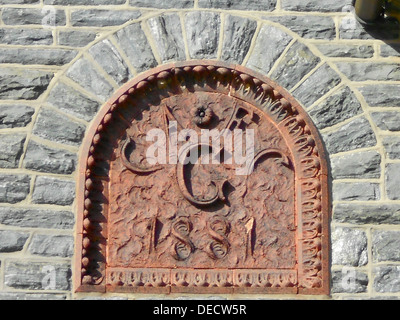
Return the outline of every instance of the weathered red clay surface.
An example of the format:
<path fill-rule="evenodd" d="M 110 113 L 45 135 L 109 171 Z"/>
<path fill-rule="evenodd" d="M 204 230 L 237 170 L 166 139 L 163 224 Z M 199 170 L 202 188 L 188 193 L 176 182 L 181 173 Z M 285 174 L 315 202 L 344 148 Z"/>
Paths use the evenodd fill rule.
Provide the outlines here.
<path fill-rule="evenodd" d="M 329 293 L 328 266 L 328 233 L 329 203 L 327 185 L 327 168 L 321 142 L 311 122 L 294 99 L 274 83 L 239 67 L 203 61 L 159 67 L 128 84 L 103 108 L 90 132 L 82 155 L 78 197 L 78 227 L 77 270 L 76 286 L 78 291 L 105 291 L 155 293 L 183 292 L 196 293 L 292 293 L 325 294 Z M 169 153 L 190 156 L 189 150 L 203 148 L 212 152 L 225 152 L 225 158 L 235 150 L 211 147 L 210 140 L 185 148 L 187 141 L 177 142 L 176 149 L 167 142 L 173 137 L 169 129 L 174 122 L 178 133 L 185 129 L 191 129 L 200 135 L 202 129 L 254 130 L 255 144 L 254 170 L 247 175 L 238 175 L 236 169 L 242 165 L 233 164 L 176 164 L 168 158 Z M 166 134 L 168 164 L 149 164 L 145 153 L 154 142 L 145 140 L 147 133 L 156 127 Z"/>

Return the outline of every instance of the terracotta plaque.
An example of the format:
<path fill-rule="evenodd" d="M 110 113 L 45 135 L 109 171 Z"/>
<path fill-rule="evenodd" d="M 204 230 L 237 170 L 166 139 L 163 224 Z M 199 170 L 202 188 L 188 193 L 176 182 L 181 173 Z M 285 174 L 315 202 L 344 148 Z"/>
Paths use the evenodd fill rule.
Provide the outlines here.
<path fill-rule="evenodd" d="M 76 287 L 78 291 L 161 293 L 179 292 L 200 293 L 284 293 L 323 294 L 329 293 L 328 266 L 328 225 L 329 213 L 327 185 L 327 170 L 322 144 L 312 123 L 295 100 L 284 90 L 271 81 L 241 67 L 206 61 L 196 61 L 189 63 L 173 64 L 157 68 L 135 79 L 122 88 L 101 110 L 87 136 L 81 157 L 80 176 L 78 188 L 78 235 L 76 271 Z"/>

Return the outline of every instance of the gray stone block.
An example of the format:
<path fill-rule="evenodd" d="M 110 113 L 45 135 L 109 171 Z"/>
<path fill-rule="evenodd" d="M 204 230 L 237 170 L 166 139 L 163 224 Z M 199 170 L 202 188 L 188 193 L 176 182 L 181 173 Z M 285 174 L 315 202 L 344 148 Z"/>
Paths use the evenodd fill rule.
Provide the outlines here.
<path fill-rule="evenodd" d="M 19 161 L 23 151 L 23 147 L 25 142 L 26 136 L 25 134 L 1 134 L 0 137 L 0 168 L 17 168 L 19 164 Z"/>
<path fill-rule="evenodd" d="M 333 132 L 325 134 L 323 134 L 323 139 L 326 145 L 327 150 L 331 154 L 363 148 L 375 146 L 377 142 L 375 135 L 369 122 L 366 118 L 362 117 L 361 118 L 357 118 L 342 126 Z"/>
<path fill-rule="evenodd" d="M 20 28 L 6 28 L 0 29 L 0 43 L 4 44 L 17 45 L 49 45 L 53 44 L 53 34 L 51 30 L 47 29 L 25 29 L 18 27 Z"/>
<path fill-rule="evenodd" d="M 230 15 L 227 15 L 225 19 L 222 53 L 221 59 L 225 61 L 241 64 L 246 56 L 248 52 L 251 45 L 252 40 L 257 27 L 257 22 L 246 18 L 238 17 Z"/>
<path fill-rule="evenodd" d="M 56 9 L 52 10 L 28 8 L 4 8 L 2 11 L 2 19 L 5 25 L 44 25 L 53 27 L 58 26 L 66 26 L 66 15 L 64 10 L 58 10 Z"/>
<path fill-rule="evenodd" d="M 29 233 L 20 232 L 9 230 L 0 230 L 0 252 L 3 253 L 17 252 L 22 250 L 26 242 L 29 237 Z"/>
<path fill-rule="evenodd" d="M 338 68 L 346 77 L 352 81 L 380 80 L 382 81 L 391 80 L 395 81 L 400 80 L 400 64 L 387 63 L 367 62 L 337 62 L 336 64 Z"/>
<path fill-rule="evenodd" d="M 275 68 L 270 77 L 274 80 L 280 85 L 284 87 L 289 90 L 295 86 L 301 79 L 315 68 L 320 61 L 321 60 L 317 57 L 304 45 L 302 43 L 296 42 L 289 49 L 284 55 L 280 61 L 276 69 Z"/>
<path fill-rule="evenodd" d="M 36 178 L 33 191 L 32 198 L 33 203 L 42 204 L 70 205 L 73 203 L 75 196 L 75 184 L 73 181 L 51 177 L 40 176 Z"/>
<path fill-rule="evenodd" d="M 340 156 L 338 157 L 331 158 L 332 177 L 335 179 L 358 178 L 380 178 L 381 174 L 381 157 L 379 153 L 375 151 L 364 151 L 362 152 L 357 152 Z"/>
<path fill-rule="evenodd" d="M 50 294 L 36 293 L 14 292 L 1 292 L 0 295 L 0 300 L 26 300 L 30 301 L 37 300 L 65 300 L 67 299 L 67 295 L 63 294 Z"/>
<path fill-rule="evenodd" d="M 400 44 L 384 44 L 380 46 L 380 55 L 383 57 L 400 57 Z"/>
<path fill-rule="evenodd" d="M 256 42 L 250 57 L 247 63 L 247 67 L 256 69 L 266 74 L 271 70 L 276 61 L 281 55 L 293 38 L 282 30 L 274 26 L 268 25 L 263 25 L 257 37 Z"/>
<path fill-rule="evenodd" d="M 354 269 L 350 268 L 344 268 L 340 271 L 332 271 L 332 286 L 331 293 L 360 293 L 367 292 L 367 289 L 369 281 L 368 276 L 366 273 L 358 271 Z"/>
<path fill-rule="evenodd" d="M 68 70 L 66 74 L 69 78 L 73 80 L 80 85 L 85 89 L 90 92 L 94 94 L 101 99 L 105 101 L 109 98 L 114 91 L 114 89 L 111 85 L 89 61 L 85 58 L 81 58 L 74 63 Z"/>
<path fill-rule="evenodd" d="M 75 47 L 83 47 L 87 45 L 91 42 L 95 40 L 97 36 L 96 32 L 86 31 L 71 30 L 67 31 L 62 31 L 60 30 L 58 34 L 57 41 L 58 45 L 68 46 Z"/>
<path fill-rule="evenodd" d="M 194 6 L 194 0 L 156 0 L 158 1 L 150 0 L 130 0 L 130 5 L 134 7 L 144 7 L 161 9 L 182 8 L 193 8 Z"/>
<path fill-rule="evenodd" d="M 373 46 L 367 45 L 354 45 L 348 44 L 350 45 L 342 44 L 322 44 L 317 46 L 318 50 L 323 54 L 328 57 L 340 57 L 363 58 L 371 58 L 374 54 L 374 50 Z"/>
<path fill-rule="evenodd" d="M 190 57 L 194 59 L 215 59 L 217 56 L 218 46 L 220 31 L 220 15 L 212 12 L 197 11 L 195 12 L 189 12 L 185 17 L 185 23 L 187 39 Z"/>
<path fill-rule="evenodd" d="M 358 89 L 364 97 L 367 103 L 372 107 L 400 107 L 400 85 L 390 84 L 382 84 L 384 85 L 377 84 L 372 85 L 366 85 L 358 88 Z"/>
<path fill-rule="evenodd" d="M 386 189 L 387 197 L 391 200 L 399 200 L 400 198 L 400 163 L 388 163 L 387 165 L 386 163 L 385 174 Z"/>
<path fill-rule="evenodd" d="M 133 65 L 138 72 L 141 72 L 154 67 L 158 64 L 155 59 L 151 48 L 149 44 L 146 36 L 141 28 L 140 24 L 136 23 L 128 26 L 120 30 L 116 33 L 114 35 L 117 40 L 120 47 L 128 58 L 130 63 Z"/>
<path fill-rule="evenodd" d="M 388 21 L 384 24 L 372 25 L 369 26 L 360 24 L 353 15 L 352 17 L 344 17 L 339 23 L 339 35 L 340 39 L 352 39 L 373 40 L 377 39 L 384 40 L 394 40 L 399 38 L 400 32 L 399 26 L 396 22 L 392 22 Z"/>
<path fill-rule="evenodd" d="M 30 177 L 26 175 L 18 175 L 0 174 L 0 202 L 9 203 L 16 203 L 21 201 L 25 199 L 29 193 L 30 189 Z"/>
<path fill-rule="evenodd" d="M 13 105 L 7 104 L 9 105 L 0 105 L 0 129 L 9 128 L 13 128 L 24 127 L 31 122 L 33 113 L 34 115 L 34 110 L 35 111 L 32 107 L 23 105 Z"/>
<path fill-rule="evenodd" d="M 4 282 L 5 286 L 16 289 L 37 290 L 70 290 L 71 286 L 71 270 L 69 264 L 65 264 L 48 262 L 35 262 L 11 261 L 6 264 L 4 274 Z"/>
<path fill-rule="evenodd" d="M 86 297 L 78 298 L 78 300 L 91 301 L 111 301 L 124 300 L 128 300 L 130 299 L 126 297 L 114 296 L 88 296 Z M 135 298 L 135 300 L 141 300 L 136 298 Z M 150 296 L 148 299 L 151 300 Z"/>
<path fill-rule="evenodd" d="M 389 265 L 387 266 L 381 266 L 375 267 L 373 271 L 375 276 L 374 281 L 374 287 L 375 291 L 380 292 L 400 292 L 400 266 Z"/>
<path fill-rule="evenodd" d="M 0 68 L 0 99 L 10 99 L 17 100 L 21 99 L 28 100 L 33 100 L 38 98 L 47 88 L 54 75 L 53 73 L 35 70 L 10 68 Z"/>
<path fill-rule="evenodd" d="M 77 159 L 77 155 L 68 151 L 60 149 L 54 149 L 37 143 L 33 141 L 29 142 L 24 161 L 24 167 L 28 169 L 41 172 L 45 172 L 59 174 L 70 174 L 75 171 Z"/>
<path fill-rule="evenodd" d="M 109 40 L 105 40 L 96 44 L 89 49 L 89 53 L 92 55 L 95 60 L 106 72 L 109 75 L 114 79 L 116 83 L 122 86 L 125 83 L 132 77 L 128 67 L 121 56 L 117 49 L 113 46 Z"/>
<path fill-rule="evenodd" d="M 59 143 L 64 144 L 79 146 L 83 138 L 86 128 L 85 126 L 79 123 L 73 121 L 55 111 L 51 110 L 52 109 L 41 108 L 37 119 L 32 131 L 34 135 L 38 136 L 45 139 Z"/>
<path fill-rule="evenodd" d="M 359 295 L 355 297 L 354 296 L 350 297 L 346 297 L 346 300 L 366 300 L 371 301 L 380 300 L 378 301 L 385 300 L 398 300 L 400 299 L 396 296 L 387 296 L 381 295 L 373 297 L 365 295 Z"/>
<path fill-rule="evenodd" d="M 40 0 L 0 0 L 0 4 L 13 4 L 11 5 L 20 4 L 39 4 Z"/>
<path fill-rule="evenodd" d="M 400 224 L 400 204 L 390 204 L 376 203 L 368 204 L 344 203 L 340 203 L 342 204 L 337 204 L 334 208 L 333 220 L 337 222 L 359 224 L 374 224 L 378 225 L 383 224 L 392 224 L 396 225 Z"/>
<path fill-rule="evenodd" d="M 375 230 L 372 234 L 372 255 L 374 262 L 393 261 L 400 261 L 400 231 Z"/>
<path fill-rule="evenodd" d="M 339 75 L 327 65 L 325 64 L 320 67 L 303 82 L 300 86 L 296 88 L 293 92 L 294 97 L 298 99 L 306 108 L 310 106 L 317 100 L 327 93 L 337 85 L 341 82 Z"/>
<path fill-rule="evenodd" d="M 331 17 L 319 16 L 307 16 L 303 15 L 301 16 L 277 16 L 263 17 L 263 19 L 269 20 L 280 24 L 286 27 L 299 35 L 303 38 L 308 39 L 316 39 L 331 40 L 335 39 L 336 35 L 336 30 L 334 21 Z"/>
<path fill-rule="evenodd" d="M 164 15 L 152 18 L 147 21 L 149 27 L 152 35 L 155 41 L 157 49 L 160 55 L 162 62 L 165 62 L 173 60 L 185 60 L 185 45 L 183 40 L 182 29 L 180 18 L 177 14 L 164 14 Z"/>
<path fill-rule="evenodd" d="M 38 65 L 52 65 L 61 66 L 66 64 L 70 62 L 77 55 L 77 51 L 73 50 L 55 49 L 39 49 L 5 48 L 0 48 L 0 63 L 15 63 L 27 65 L 27 64 Z"/>
<path fill-rule="evenodd" d="M 333 200 L 342 201 L 358 201 L 379 200 L 380 198 L 380 191 L 379 184 L 375 183 L 364 182 L 356 183 L 349 183 L 337 183 L 333 185 Z"/>
<path fill-rule="evenodd" d="M 140 11 L 134 10 L 121 10 L 115 11 L 105 10 L 89 9 L 87 10 L 71 11 L 71 22 L 72 26 L 104 27 L 109 26 L 116 26 L 121 25 L 131 20 L 138 19 L 141 15 Z"/>
<path fill-rule="evenodd" d="M 59 109 L 76 117 L 90 122 L 99 109 L 99 103 L 91 99 L 65 84 L 58 82 L 56 86 L 52 89 L 47 100 L 47 102 L 51 104 Z"/>
<path fill-rule="evenodd" d="M 309 114 L 313 120 L 315 124 L 319 129 L 323 129 L 337 124 L 341 122 L 351 118 L 363 112 L 361 105 L 357 98 L 351 90 L 347 86 L 345 88 L 330 96 L 322 102 L 317 105 L 309 111 Z"/>
<path fill-rule="evenodd" d="M 239 1 L 231 0 L 198 0 L 198 4 L 200 8 L 213 8 L 222 9 L 241 10 L 264 11 L 271 11 L 275 10 L 276 4 L 276 0 L 266 0 L 262 1 L 256 0 L 243 0 Z"/>
<path fill-rule="evenodd" d="M 398 111 L 390 111 L 386 112 L 375 112 L 371 113 L 371 116 L 374 122 L 381 130 L 396 131 L 400 131 L 400 115 Z"/>
<path fill-rule="evenodd" d="M 289 11 L 308 11 L 331 12 L 340 12 L 351 5 L 352 5 L 352 0 L 337 1 L 325 0 L 282 0 L 281 5 L 282 9 Z"/>
<path fill-rule="evenodd" d="M 66 6 L 71 5 L 122 5 L 126 3 L 126 0 L 44 0 L 44 4 L 47 5 L 62 5 Z"/>
<path fill-rule="evenodd" d="M 368 263 L 367 242 L 367 238 L 365 232 L 357 229 L 346 228 L 342 228 L 336 227 L 331 236 L 332 246 L 332 265 L 341 265 L 357 267 L 363 266 Z"/>
<path fill-rule="evenodd" d="M 59 229 L 65 229 L 72 230 L 74 226 L 74 214 L 69 211 L 61 211 L 45 209 L 14 207 L 0 207 L 0 223 L 4 225 L 10 226 L 32 228 Z"/>
<path fill-rule="evenodd" d="M 385 150 L 390 160 L 391 159 L 400 159 L 400 137 L 394 136 L 384 136 L 382 142 L 385 148 Z"/>
<path fill-rule="evenodd" d="M 47 235 L 35 234 L 32 239 L 29 245 L 28 249 L 31 254 L 44 256 L 49 257 L 63 257 L 65 258 L 73 256 L 74 243 L 74 239 L 72 236 L 54 235 Z"/>

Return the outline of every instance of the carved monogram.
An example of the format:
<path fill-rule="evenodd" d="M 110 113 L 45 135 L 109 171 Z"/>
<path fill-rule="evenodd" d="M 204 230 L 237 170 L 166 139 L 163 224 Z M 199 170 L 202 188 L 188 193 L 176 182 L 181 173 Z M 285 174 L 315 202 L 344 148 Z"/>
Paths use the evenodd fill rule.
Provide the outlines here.
<path fill-rule="evenodd" d="M 205 62 L 161 67 L 123 88 L 99 116 L 98 124 L 92 131 L 92 139 L 87 145 L 87 158 L 81 166 L 81 187 L 83 199 L 78 204 L 82 219 L 80 236 L 82 245 L 78 254 L 80 275 L 76 284 L 80 291 L 161 292 L 261 292 L 326 293 L 329 287 L 327 275 L 327 225 L 328 213 L 326 167 L 322 146 L 312 124 L 296 102 L 283 90 L 270 81 L 253 76 L 239 68 Z M 226 136 L 217 136 L 221 144 L 215 144 L 212 137 L 194 142 L 179 135 L 187 129 L 200 135 L 207 129 L 213 132 L 245 132 L 239 145 L 221 142 L 233 142 Z M 148 150 L 155 142 L 149 140 L 148 133 L 154 129 L 163 132 L 166 138 L 160 142 L 166 151 L 166 163 L 149 163 Z M 237 174 L 244 164 L 233 161 L 235 155 L 246 151 L 248 131 L 254 137 L 254 154 L 248 174 Z M 208 163 L 201 157 L 205 153 L 219 156 L 220 163 Z M 181 160 L 188 160 L 195 153 L 198 157 L 196 163 Z"/>

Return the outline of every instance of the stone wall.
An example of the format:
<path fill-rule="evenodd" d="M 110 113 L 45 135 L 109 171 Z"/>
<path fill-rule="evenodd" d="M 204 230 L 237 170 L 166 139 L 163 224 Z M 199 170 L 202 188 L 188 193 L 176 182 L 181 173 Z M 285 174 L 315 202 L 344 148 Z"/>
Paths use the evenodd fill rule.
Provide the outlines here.
<path fill-rule="evenodd" d="M 145 295 L 75 294 L 72 287 L 75 215 L 75 186 L 80 146 L 86 130 L 97 111 L 120 86 L 138 74 L 166 62 L 199 59 L 221 60 L 243 65 L 270 77 L 290 92 L 310 115 L 324 140 L 331 167 L 332 210 L 331 229 L 331 256 L 332 288 L 329 299 L 400 299 L 400 131 L 400 38 L 398 25 L 391 23 L 384 27 L 362 27 L 354 18 L 350 5 L 352 1 L 312 0 L 0 0 L 0 279 L 0 299 L 149 298 Z M 242 298 L 297 298 L 293 296 L 273 296 L 253 295 Z M 227 295 L 218 295 L 224 299 L 237 298 Z"/>

